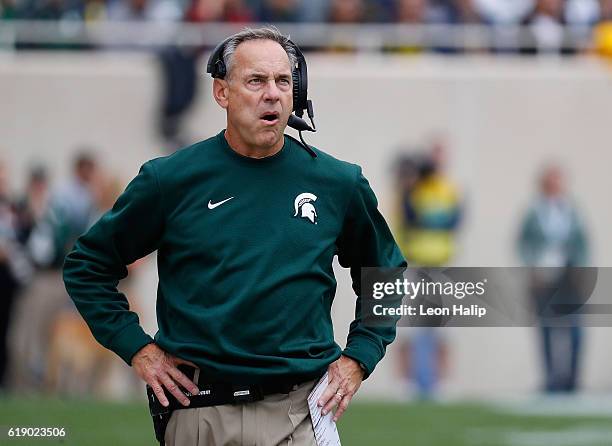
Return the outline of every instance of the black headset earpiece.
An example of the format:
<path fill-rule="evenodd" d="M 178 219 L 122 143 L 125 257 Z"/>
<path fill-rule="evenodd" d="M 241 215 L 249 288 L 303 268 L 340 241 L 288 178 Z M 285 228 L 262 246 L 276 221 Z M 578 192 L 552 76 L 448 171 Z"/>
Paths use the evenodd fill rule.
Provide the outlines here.
<path fill-rule="evenodd" d="M 307 91 L 308 87 L 307 68 L 305 58 L 298 46 L 291 41 L 289 41 L 295 51 L 296 59 L 296 66 L 292 72 L 293 86 L 293 109 L 298 117 L 302 117 L 304 112 L 307 108 Z"/>
<path fill-rule="evenodd" d="M 224 60 L 218 60 L 215 64 L 215 69 L 216 77 L 223 79 L 226 75 L 226 67 L 223 61 Z"/>
<path fill-rule="evenodd" d="M 293 110 L 295 114 L 290 115 L 288 122 L 288 126 L 298 130 L 301 142 L 306 150 L 314 157 L 316 157 L 315 152 L 304 142 L 301 132 L 306 131 L 315 132 L 314 115 L 312 105 L 312 101 L 308 100 L 308 96 L 307 91 L 308 87 L 307 68 L 305 57 L 297 45 L 290 40 L 289 43 L 293 48 L 296 56 L 296 66 L 292 68 L 293 96 Z M 226 44 L 232 38 L 230 37 L 218 44 L 213 50 L 207 62 L 207 72 L 214 78 L 224 79 L 227 73 L 227 69 L 223 60 L 223 54 Z M 312 128 L 302 117 L 305 109 L 312 124 Z"/>
<path fill-rule="evenodd" d="M 216 46 L 209 57 L 207 64 L 207 73 L 211 74 L 212 78 L 218 78 L 223 79 L 227 74 L 225 65 L 223 61 L 223 52 L 226 44 L 231 38 L 227 38 Z"/>

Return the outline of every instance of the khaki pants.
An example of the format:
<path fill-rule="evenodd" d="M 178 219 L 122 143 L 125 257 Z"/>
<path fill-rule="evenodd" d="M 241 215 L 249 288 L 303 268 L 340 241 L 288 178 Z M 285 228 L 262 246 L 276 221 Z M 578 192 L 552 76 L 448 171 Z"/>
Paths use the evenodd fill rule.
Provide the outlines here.
<path fill-rule="evenodd" d="M 317 381 L 311 381 L 303 384 L 288 394 L 277 394 L 266 396 L 263 400 L 246 404 L 217 406 L 175 410 L 169 420 L 165 435 L 166 446 L 316 446 L 315 438 L 308 407 L 307 398 Z"/>

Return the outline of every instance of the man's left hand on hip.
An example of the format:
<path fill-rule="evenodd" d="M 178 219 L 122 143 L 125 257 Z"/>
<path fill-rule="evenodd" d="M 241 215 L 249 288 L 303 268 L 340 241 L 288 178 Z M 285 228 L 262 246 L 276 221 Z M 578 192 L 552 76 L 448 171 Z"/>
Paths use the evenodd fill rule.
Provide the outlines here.
<path fill-rule="evenodd" d="M 339 359 L 329 365 L 328 372 L 328 385 L 318 402 L 319 406 L 324 408 L 322 410 L 323 415 L 327 414 L 335 406 L 337 406 L 333 419 L 336 421 L 340 418 L 347 408 L 352 398 L 362 383 L 364 376 L 364 372 L 359 363 L 353 359 L 343 355 Z"/>

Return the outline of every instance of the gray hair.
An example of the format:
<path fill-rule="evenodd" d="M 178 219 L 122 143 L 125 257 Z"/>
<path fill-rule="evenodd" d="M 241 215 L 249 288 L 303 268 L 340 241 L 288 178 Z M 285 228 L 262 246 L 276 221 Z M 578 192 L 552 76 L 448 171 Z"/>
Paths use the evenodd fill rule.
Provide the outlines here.
<path fill-rule="evenodd" d="M 232 67 L 235 52 L 238 45 L 244 42 L 252 40 L 270 40 L 278 43 L 285 51 L 288 57 L 292 73 L 297 62 L 297 57 L 295 49 L 291 44 L 288 36 L 283 35 L 275 26 L 268 26 L 254 29 L 246 28 L 230 37 L 224 48 L 223 55 L 223 60 L 226 70 L 228 76 Z"/>

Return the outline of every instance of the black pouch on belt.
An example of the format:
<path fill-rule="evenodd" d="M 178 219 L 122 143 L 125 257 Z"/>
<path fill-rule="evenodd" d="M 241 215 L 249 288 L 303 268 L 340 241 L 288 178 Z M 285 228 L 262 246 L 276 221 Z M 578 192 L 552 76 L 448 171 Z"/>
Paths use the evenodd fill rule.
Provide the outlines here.
<path fill-rule="evenodd" d="M 164 440 L 166 428 L 174 409 L 171 406 L 165 407 L 161 404 L 155 395 L 152 388 L 148 385 L 146 387 L 147 397 L 150 413 L 152 417 L 155 435 L 156 439 L 159 441 L 161 446 L 165 444 Z"/>

